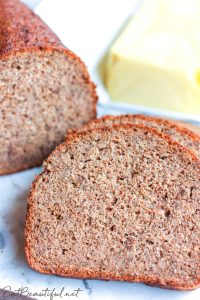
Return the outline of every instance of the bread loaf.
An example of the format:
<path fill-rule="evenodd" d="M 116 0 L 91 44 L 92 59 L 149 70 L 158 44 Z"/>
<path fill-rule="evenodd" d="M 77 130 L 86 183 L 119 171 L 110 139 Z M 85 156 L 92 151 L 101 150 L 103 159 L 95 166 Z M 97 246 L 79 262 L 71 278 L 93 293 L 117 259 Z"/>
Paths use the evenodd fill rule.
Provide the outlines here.
<path fill-rule="evenodd" d="M 42 162 L 59 143 L 63 141 L 67 130 L 71 128 L 76 128 L 96 117 L 96 104 L 97 98 L 94 85 L 90 80 L 88 73 L 84 64 L 73 52 L 63 46 L 61 42 L 58 38 L 47 26 L 43 21 L 24 5 L 17 0 L 0 0 L 0 102 L 1 106 L 0 111 L 0 174 L 10 173 L 32 167 L 41 164 Z"/>
<path fill-rule="evenodd" d="M 186 290 L 196 288 L 200 283 L 200 233 L 199 226 L 200 168 L 198 159 L 188 150 L 156 130 L 140 125 L 115 125 L 111 127 L 99 128 L 69 135 L 66 141 L 53 152 L 44 164 L 44 171 L 34 182 L 28 201 L 28 208 L 25 237 L 26 243 L 25 248 L 28 261 L 31 267 L 39 272 L 79 278 L 95 278 L 141 282 L 175 289 Z"/>

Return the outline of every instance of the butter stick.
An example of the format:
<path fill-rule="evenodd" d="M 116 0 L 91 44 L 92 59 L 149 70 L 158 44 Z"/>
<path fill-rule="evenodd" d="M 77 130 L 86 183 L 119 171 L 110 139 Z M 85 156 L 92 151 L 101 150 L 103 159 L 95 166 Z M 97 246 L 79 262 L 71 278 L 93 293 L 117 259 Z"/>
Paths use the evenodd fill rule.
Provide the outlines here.
<path fill-rule="evenodd" d="M 117 101 L 142 105 L 172 111 L 188 113 L 200 113 L 200 0 L 146 0 L 139 9 L 137 14 L 133 16 L 128 25 L 117 39 L 109 50 L 106 68 L 106 76 L 105 81 L 112 100 Z"/>

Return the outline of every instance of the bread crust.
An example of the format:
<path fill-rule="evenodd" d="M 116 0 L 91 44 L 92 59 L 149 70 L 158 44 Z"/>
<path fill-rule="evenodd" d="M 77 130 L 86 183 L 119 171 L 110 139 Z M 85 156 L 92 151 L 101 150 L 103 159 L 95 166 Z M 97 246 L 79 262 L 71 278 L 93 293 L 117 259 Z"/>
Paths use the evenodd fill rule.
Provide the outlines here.
<path fill-rule="evenodd" d="M 28 53 L 39 54 L 51 53 L 56 51 L 62 53 L 71 61 L 78 66 L 80 70 L 85 83 L 88 87 L 88 92 L 90 92 L 93 100 L 92 111 L 92 118 L 96 118 L 97 111 L 96 110 L 96 106 L 98 99 L 96 91 L 96 85 L 91 81 L 86 67 L 82 60 L 74 53 L 63 45 L 60 40 L 52 30 L 32 11 L 18 0 L 0 0 L 0 61 L 6 61 L 13 57 L 20 57 Z M 41 165 L 39 161 L 38 164 L 34 164 L 31 166 L 22 165 L 20 169 L 4 170 L 0 171 L 0 175 L 4 175 L 24 170 L 25 169 Z"/>
<path fill-rule="evenodd" d="M 66 270 L 62 269 L 58 269 L 54 272 L 41 269 L 37 268 L 37 269 L 32 265 L 30 265 L 33 269 L 41 273 L 49 275 L 58 275 L 58 276 L 82 279 L 93 279 L 120 281 L 126 281 L 136 283 L 144 283 L 147 285 L 154 287 L 158 287 L 166 289 L 185 291 L 190 291 L 200 287 L 200 285 L 199 280 L 197 284 L 191 285 L 187 285 L 187 283 L 183 286 L 178 283 L 178 282 L 174 280 L 168 281 L 163 281 L 159 278 L 155 276 L 149 277 L 140 276 L 142 277 L 137 276 L 137 277 L 130 274 L 126 275 L 118 275 L 110 272 L 102 271 L 96 272 L 98 271 L 84 270 L 80 270 L 75 268 L 71 268 L 66 271 Z"/>
<path fill-rule="evenodd" d="M 32 208 L 34 205 L 34 195 L 36 188 L 37 183 L 42 175 L 49 172 L 48 167 L 48 162 L 50 162 L 52 156 L 57 155 L 59 156 L 59 152 L 62 152 L 62 150 L 66 150 L 66 147 L 72 143 L 76 142 L 86 136 L 91 132 L 100 132 L 109 131 L 113 129 L 109 127 L 101 127 L 99 128 L 91 129 L 86 131 L 70 133 L 67 137 L 66 141 L 59 145 L 51 154 L 43 164 L 44 170 L 40 175 L 36 177 L 33 183 L 28 200 L 28 205 L 26 218 L 25 233 L 25 252 L 27 260 L 30 266 L 35 270 L 45 274 L 51 274 L 66 277 L 78 278 L 112 280 L 116 280 L 134 282 L 141 282 L 152 286 L 163 287 L 161 288 L 180 290 L 192 290 L 198 288 L 200 285 L 200 276 L 197 280 L 197 283 L 190 285 L 186 282 L 183 286 L 177 281 L 173 280 L 169 281 L 165 281 L 160 278 L 153 276 L 145 277 L 141 276 L 134 276 L 130 274 L 126 274 L 122 275 L 104 271 L 94 271 L 85 269 L 71 268 L 66 269 L 60 268 L 55 270 L 43 269 L 37 266 L 37 262 L 35 262 L 31 254 L 31 250 L 28 241 L 29 232 L 31 231 Z M 112 126 L 117 130 L 133 128 L 137 129 L 140 128 L 146 131 L 164 139 L 170 145 L 175 146 L 178 150 L 182 152 L 187 156 L 200 167 L 200 161 L 194 154 L 194 153 L 169 137 L 169 136 L 162 133 L 153 128 L 148 127 L 143 125 L 135 124 L 117 124 Z"/>
<path fill-rule="evenodd" d="M 191 124 L 191 127 L 187 125 L 185 125 L 185 127 L 183 122 L 178 122 L 168 119 L 166 119 L 155 117 L 139 114 L 126 114 L 124 115 L 119 115 L 115 116 L 111 115 L 106 115 L 100 118 L 93 120 L 92 121 L 88 123 L 88 126 L 91 126 L 92 124 L 96 125 L 101 124 L 101 121 L 104 120 L 115 120 L 120 119 L 123 117 L 128 118 L 130 119 L 134 117 L 145 121 L 153 121 L 159 123 L 157 124 L 165 125 L 176 130 L 178 132 L 186 136 L 191 139 L 195 142 L 199 142 L 200 144 L 200 135 L 198 135 L 197 131 L 193 131 L 192 128 L 193 128 Z M 85 131 L 86 129 L 87 131 L 87 124 L 83 127 Z"/>

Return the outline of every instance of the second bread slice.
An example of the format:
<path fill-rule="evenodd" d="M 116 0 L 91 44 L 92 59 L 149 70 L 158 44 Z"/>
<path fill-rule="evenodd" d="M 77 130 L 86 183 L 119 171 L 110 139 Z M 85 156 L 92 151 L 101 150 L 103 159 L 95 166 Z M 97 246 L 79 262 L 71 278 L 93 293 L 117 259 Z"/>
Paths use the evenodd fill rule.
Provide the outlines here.
<path fill-rule="evenodd" d="M 189 124 L 178 122 L 172 120 L 153 117 L 151 116 L 135 114 L 130 114 L 128 115 L 123 115 L 115 116 L 109 115 L 93 120 L 87 124 L 81 127 L 78 131 L 82 131 L 90 129 L 103 127 L 106 126 L 111 126 L 115 124 L 142 124 L 151 128 L 154 128 L 160 132 L 170 136 L 174 140 L 180 143 L 180 144 L 194 152 L 197 157 L 200 158 L 200 128 L 196 127 Z"/>

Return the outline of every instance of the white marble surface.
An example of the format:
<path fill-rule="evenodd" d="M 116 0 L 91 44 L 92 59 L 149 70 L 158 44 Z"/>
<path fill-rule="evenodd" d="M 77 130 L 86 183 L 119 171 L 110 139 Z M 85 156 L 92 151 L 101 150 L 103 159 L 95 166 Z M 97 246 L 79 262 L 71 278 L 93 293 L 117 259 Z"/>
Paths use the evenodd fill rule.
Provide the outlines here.
<path fill-rule="evenodd" d="M 200 299 L 200 289 L 190 292 L 182 292 L 166 290 L 151 287 L 141 284 L 107 281 L 68 279 L 41 274 L 34 271 L 27 265 L 24 253 L 24 224 L 26 209 L 26 198 L 35 175 L 41 171 L 41 168 L 38 168 L 7 176 L 0 177 L 0 288 L 9 287 L 14 291 L 24 287 L 24 294 L 27 287 L 29 292 L 38 293 L 47 288 L 58 293 L 64 288 L 63 299 L 78 299 L 105 300 L 109 299 L 132 300 L 158 300 L 162 299 L 167 300 Z M 97 63 L 105 47 L 105 43 L 109 45 L 111 34 L 118 32 L 119 23 L 123 21 L 126 16 L 132 13 L 137 0 L 117 0 L 83 0 L 43 0 L 36 10 L 59 35 L 67 46 L 69 46 L 83 58 L 88 66 L 94 80 L 98 83 L 98 78 L 96 70 Z M 71 294 L 77 288 L 81 289 L 77 296 L 64 297 L 65 292 Z M 61 299 L 61 297 L 39 296 L 35 299 Z M 107 112 L 105 108 L 98 109 L 100 114 Z M 101 85 L 99 91 L 100 95 L 104 96 Z M 112 24 L 112 28 L 108 27 L 109 19 Z M 113 6 L 114 8 L 111 19 L 110 12 Z M 91 30 L 91 24 L 98 24 L 92 28 Z M 86 13 L 86 6 L 90 9 Z M 104 43 L 102 43 L 102 33 L 103 35 Z M 111 111 L 115 114 L 119 111 Z"/>

